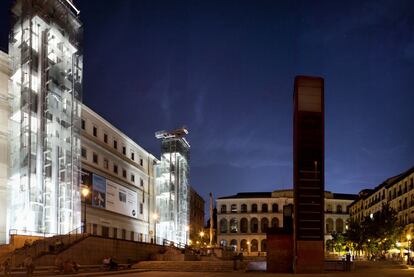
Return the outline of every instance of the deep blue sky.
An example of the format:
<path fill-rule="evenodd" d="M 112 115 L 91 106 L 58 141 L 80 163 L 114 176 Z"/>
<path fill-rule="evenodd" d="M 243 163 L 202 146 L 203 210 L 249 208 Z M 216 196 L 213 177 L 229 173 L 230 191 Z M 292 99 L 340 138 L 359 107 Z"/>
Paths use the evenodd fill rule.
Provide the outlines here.
<path fill-rule="evenodd" d="M 191 183 L 207 201 L 209 192 L 222 196 L 244 191 L 267 191 L 292 187 L 292 101 L 294 76 L 300 74 L 321 76 L 325 78 L 326 124 L 326 189 L 338 192 L 355 193 L 364 188 L 376 186 L 385 179 L 401 172 L 414 165 L 414 1 L 229 1 L 114 0 L 110 1 L 77 0 L 76 4 L 81 10 L 81 18 L 84 24 L 84 102 L 146 149 L 159 156 L 159 143 L 154 137 L 154 131 L 186 125 L 190 131 L 188 138 L 191 144 Z M 9 0 L 0 3 L 0 48 L 7 48 Z"/>

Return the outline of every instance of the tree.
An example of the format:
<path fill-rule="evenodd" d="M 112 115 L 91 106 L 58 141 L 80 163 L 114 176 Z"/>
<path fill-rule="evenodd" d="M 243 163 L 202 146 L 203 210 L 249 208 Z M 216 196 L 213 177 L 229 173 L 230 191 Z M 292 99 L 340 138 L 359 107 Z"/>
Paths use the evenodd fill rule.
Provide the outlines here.
<path fill-rule="evenodd" d="M 402 232 L 402 228 L 398 223 L 397 214 L 388 204 L 383 204 L 382 209 L 378 212 L 364 218 L 364 220 L 360 223 L 349 221 L 348 225 L 348 229 L 346 233 L 346 241 L 351 247 L 349 248 L 356 250 L 366 250 L 371 255 L 378 255 L 383 256 L 395 245 Z"/>

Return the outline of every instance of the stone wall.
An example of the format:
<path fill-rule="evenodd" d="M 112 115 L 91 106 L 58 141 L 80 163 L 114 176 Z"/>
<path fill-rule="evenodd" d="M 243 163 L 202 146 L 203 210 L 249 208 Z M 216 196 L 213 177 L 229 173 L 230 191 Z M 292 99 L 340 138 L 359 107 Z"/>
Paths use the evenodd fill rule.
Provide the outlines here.
<path fill-rule="evenodd" d="M 129 260 L 134 262 L 148 260 L 153 256 L 161 252 L 165 252 L 165 247 L 163 246 L 118 239 L 114 239 L 92 236 L 86 238 L 64 251 L 56 255 L 48 254 L 41 257 L 35 260 L 35 264 L 39 266 L 42 265 L 53 265 L 57 256 L 61 258 L 63 261 L 68 260 L 72 260 L 82 265 L 102 264 L 103 257 L 112 257 L 119 263 L 127 263 Z"/>

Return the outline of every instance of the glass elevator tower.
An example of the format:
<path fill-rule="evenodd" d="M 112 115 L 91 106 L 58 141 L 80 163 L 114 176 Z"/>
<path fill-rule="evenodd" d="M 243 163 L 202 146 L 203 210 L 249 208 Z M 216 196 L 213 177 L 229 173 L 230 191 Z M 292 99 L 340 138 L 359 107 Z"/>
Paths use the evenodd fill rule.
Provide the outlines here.
<path fill-rule="evenodd" d="M 156 185 L 155 192 L 157 212 L 159 216 L 157 227 L 157 236 L 163 239 L 167 239 L 176 243 L 183 244 L 188 244 L 189 232 L 189 195 L 190 191 L 189 178 L 189 152 L 190 146 L 184 136 L 188 133 L 187 129 L 182 128 L 172 131 L 161 131 L 156 133 L 156 137 L 161 140 L 161 159 L 156 168 Z"/>
<path fill-rule="evenodd" d="M 79 12 L 70 0 L 16 0 L 12 9 L 13 19 L 9 45 L 12 71 L 11 84 L 11 126 L 9 194 L 10 199 L 8 227 L 22 233 L 26 232 L 52 234 L 64 234 L 80 226 L 80 196 L 79 192 L 80 176 L 80 132 L 82 69 L 82 55 L 80 50 L 81 24 L 78 18 Z"/>

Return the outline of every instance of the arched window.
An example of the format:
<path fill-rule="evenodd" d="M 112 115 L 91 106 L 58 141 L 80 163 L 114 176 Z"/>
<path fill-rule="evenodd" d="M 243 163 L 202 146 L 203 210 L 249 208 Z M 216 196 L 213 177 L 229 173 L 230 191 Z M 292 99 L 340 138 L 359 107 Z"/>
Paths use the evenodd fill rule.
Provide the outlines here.
<path fill-rule="evenodd" d="M 266 204 L 262 204 L 262 211 L 263 213 L 267 213 L 268 211 L 268 205 Z"/>
<path fill-rule="evenodd" d="M 267 230 L 269 226 L 269 220 L 266 218 L 262 218 L 261 221 L 261 232 L 263 233 L 267 232 Z"/>
<path fill-rule="evenodd" d="M 326 232 L 329 234 L 333 232 L 333 220 L 332 218 L 328 218 L 327 220 L 326 218 Z"/>
<path fill-rule="evenodd" d="M 237 205 L 236 204 L 232 204 L 231 207 L 231 213 L 237 213 Z"/>
<path fill-rule="evenodd" d="M 221 213 L 226 213 L 226 205 L 221 205 Z"/>
<path fill-rule="evenodd" d="M 343 231 L 343 219 L 339 218 L 337 220 L 336 218 L 336 223 L 335 225 L 337 234 L 338 233 L 343 233 L 344 229 Z"/>
<path fill-rule="evenodd" d="M 226 247 L 227 245 L 227 241 L 225 240 L 221 240 L 220 243 L 221 248 L 222 247 Z"/>
<path fill-rule="evenodd" d="M 246 218 L 242 218 L 240 221 L 240 232 L 243 233 L 247 233 L 248 231 L 248 220 Z"/>
<path fill-rule="evenodd" d="M 271 227 L 274 228 L 279 228 L 279 221 L 277 217 L 273 217 L 275 218 L 272 218 L 271 223 Z"/>
<path fill-rule="evenodd" d="M 257 233 L 258 231 L 258 219 L 256 218 L 252 218 L 250 224 L 251 233 Z"/>
<path fill-rule="evenodd" d="M 233 249 L 233 251 L 237 251 L 237 241 L 238 240 L 235 239 L 231 240 L 230 245 Z"/>
<path fill-rule="evenodd" d="M 247 241 L 244 239 L 242 239 L 240 245 L 240 251 L 248 251 L 247 245 Z"/>
<path fill-rule="evenodd" d="M 242 204 L 241 207 L 241 211 L 242 213 L 246 213 L 247 211 L 247 205 L 246 204 Z"/>
<path fill-rule="evenodd" d="M 223 217 L 220 221 L 220 233 L 227 233 L 227 220 L 224 218 Z"/>
<path fill-rule="evenodd" d="M 273 213 L 277 213 L 278 211 L 278 204 L 274 203 L 273 205 L 272 203 L 272 211 Z"/>
<path fill-rule="evenodd" d="M 230 232 L 233 233 L 237 233 L 238 231 L 238 224 L 237 219 L 233 218 L 230 221 Z"/>
<path fill-rule="evenodd" d="M 257 252 L 258 250 L 258 241 L 255 239 L 254 238 L 251 242 L 251 247 L 250 251 L 253 252 Z"/>
<path fill-rule="evenodd" d="M 261 242 L 261 250 L 259 251 L 263 252 L 267 252 L 267 243 L 266 239 L 263 239 Z"/>
<path fill-rule="evenodd" d="M 342 206 L 341 205 L 337 205 L 336 209 L 337 213 L 342 213 Z"/>
<path fill-rule="evenodd" d="M 332 212 L 332 206 L 333 205 L 329 204 L 327 206 L 327 212 Z"/>
<path fill-rule="evenodd" d="M 251 208 L 251 212 L 253 213 L 257 213 L 257 204 L 252 204 Z"/>

